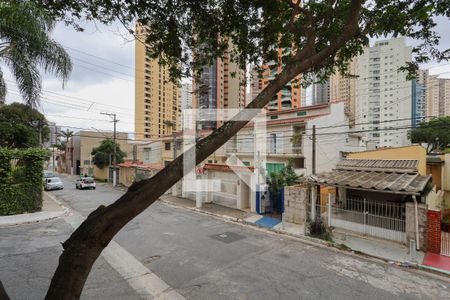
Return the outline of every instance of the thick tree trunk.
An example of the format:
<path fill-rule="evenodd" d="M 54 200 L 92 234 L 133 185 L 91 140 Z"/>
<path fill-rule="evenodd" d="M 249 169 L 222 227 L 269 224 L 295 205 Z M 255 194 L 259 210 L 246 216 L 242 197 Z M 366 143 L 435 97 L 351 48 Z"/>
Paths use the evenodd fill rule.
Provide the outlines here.
<path fill-rule="evenodd" d="M 10 300 L 10 299 L 3 286 L 2 282 L 0 280 L 0 299 L 3 300 Z"/>
<path fill-rule="evenodd" d="M 124 195 L 115 202 L 107 207 L 101 206 L 91 213 L 63 245 L 63 252 L 60 257 L 59 264 L 51 282 L 45 299 L 78 299 L 92 266 L 102 251 L 120 229 L 159 198 L 163 193 L 171 187 L 183 177 L 183 161 L 185 156 L 192 157 L 196 151 L 196 164 L 200 163 L 238 132 L 248 121 L 235 121 L 231 120 L 200 141 L 193 147 L 181 155 L 153 177 L 133 184 Z M 283 86 L 291 80 L 299 73 L 298 66 L 293 66 L 287 68 L 278 78 L 258 95 L 253 102 L 249 104 L 246 108 L 263 108 Z M 250 120 L 256 114 L 252 111 L 242 110 L 235 119 Z"/>
<path fill-rule="evenodd" d="M 92 212 L 63 245 L 63 252 L 60 257 L 59 264 L 51 282 L 46 299 L 78 299 L 94 262 L 119 230 L 154 202 L 167 190 L 182 178 L 184 173 L 183 166 L 184 157 L 192 158 L 196 153 L 196 164 L 203 161 L 232 137 L 249 121 L 238 121 L 241 120 L 249 120 L 255 116 L 254 110 L 244 109 L 234 118 L 223 125 L 173 161 L 166 167 L 150 179 L 144 180 L 133 184 L 124 195 L 114 203 L 106 207 L 102 206 Z M 349 15 L 347 30 L 334 40 L 329 47 L 318 53 L 314 53 L 314 47 L 307 47 L 298 52 L 294 60 L 288 63 L 284 69 L 246 108 L 254 109 L 263 108 L 283 86 L 300 74 L 315 66 L 319 66 L 330 60 L 345 43 L 359 33 L 357 25 L 361 0 L 353 0 L 356 12 Z M 314 44 L 316 40 L 309 41 Z"/>

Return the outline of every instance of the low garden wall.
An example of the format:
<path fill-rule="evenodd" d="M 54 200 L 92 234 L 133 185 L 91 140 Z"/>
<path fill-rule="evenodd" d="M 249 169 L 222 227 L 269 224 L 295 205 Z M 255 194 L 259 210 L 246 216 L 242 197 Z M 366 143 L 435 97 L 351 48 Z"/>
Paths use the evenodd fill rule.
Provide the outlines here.
<path fill-rule="evenodd" d="M 298 184 L 300 185 L 288 186 L 284 188 L 284 206 L 283 221 L 287 222 L 292 223 L 303 225 L 305 224 L 308 216 L 308 210 L 307 212 L 309 197 L 310 199 L 310 187 L 305 184 Z"/>

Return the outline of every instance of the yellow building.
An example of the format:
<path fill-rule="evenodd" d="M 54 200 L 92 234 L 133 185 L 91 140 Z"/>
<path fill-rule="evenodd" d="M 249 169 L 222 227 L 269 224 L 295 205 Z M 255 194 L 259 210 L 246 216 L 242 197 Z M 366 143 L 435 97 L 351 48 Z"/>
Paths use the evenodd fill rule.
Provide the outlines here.
<path fill-rule="evenodd" d="M 146 28 L 142 26 L 136 25 L 136 33 L 138 37 L 135 42 L 135 135 L 136 139 L 151 139 L 170 134 L 177 128 L 179 121 L 179 85 L 170 81 L 167 67 L 161 67 L 158 63 L 158 59 L 150 59 L 146 54 L 146 45 L 142 42 L 145 40 Z"/>
<path fill-rule="evenodd" d="M 113 132 L 82 131 L 79 131 L 70 138 L 66 145 L 66 153 L 70 153 L 70 149 L 73 148 L 73 157 L 69 155 L 66 161 L 66 172 L 70 174 L 71 167 L 73 166 L 73 175 L 87 174 L 92 175 L 98 179 L 105 180 L 108 178 L 108 167 L 101 169 L 94 166 L 92 160 L 92 150 L 100 145 L 102 141 L 108 138 L 113 139 Z M 133 159 L 133 144 L 129 142 L 127 133 L 119 132 L 116 135 L 116 141 L 122 151 L 126 153 L 125 161 Z M 138 152 L 135 156 L 139 156 Z"/>
<path fill-rule="evenodd" d="M 420 175 L 427 175 L 427 164 L 426 149 L 419 145 L 412 145 L 410 146 L 399 147 L 391 148 L 380 148 L 376 150 L 359 152 L 350 153 L 347 155 L 347 159 L 390 159 L 395 160 L 404 159 L 419 160 L 418 171 Z"/>
<path fill-rule="evenodd" d="M 299 74 L 295 79 L 284 86 L 273 98 L 266 107 L 271 111 L 281 111 L 294 108 L 300 108 L 302 103 L 301 94 L 301 88 L 300 84 L 301 80 L 301 76 Z M 257 68 L 253 68 L 251 72 L 251 94 L 252 100 L 265 88 L 266 88 L 275 77 L 278 74 L 282 71 L 284 66 L 283 61 L 283 51 L 280 47 L 278 50 L 278 57 L 277 61 L 270 61 L 262 66 L 263 71 L 259 79 Z"/>

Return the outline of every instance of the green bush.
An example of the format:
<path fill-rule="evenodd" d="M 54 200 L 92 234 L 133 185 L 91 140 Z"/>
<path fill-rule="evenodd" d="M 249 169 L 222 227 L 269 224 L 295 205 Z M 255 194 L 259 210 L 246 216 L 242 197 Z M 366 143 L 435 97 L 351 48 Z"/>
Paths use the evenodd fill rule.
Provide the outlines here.
<path fill-rule="evenodd" d="M 31 212 L 40 211 L 42 207 L 43 171 L 43 161 L 47 158 L 48 154 L 46 150 L 39 148 L 32 148 L 20 150 L 4 148 L 0 148 L 0 215 L 9 215 L 18 214 L 26 212 Z"/>

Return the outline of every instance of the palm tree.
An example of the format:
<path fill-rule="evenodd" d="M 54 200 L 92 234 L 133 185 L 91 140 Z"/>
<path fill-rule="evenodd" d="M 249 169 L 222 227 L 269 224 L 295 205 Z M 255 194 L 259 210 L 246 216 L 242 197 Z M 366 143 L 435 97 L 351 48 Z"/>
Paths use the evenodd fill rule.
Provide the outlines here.
<path fill-rule="evenodd" d="M 20 92 L 25 101 L 29 106 L 36 107 L 39 103 L 39 99 L 41 91 L 41 76 L 39 70 L 40 67 L 47 73 L 52 73 L 63 79 L 63 84 L 68 77 L 72 69 L 71 61 L 69 56 L 62 46 L 48 36 L 53 29 L 55 22 L 43 10 L 38 8 L 31 1 L 9 0 L 0 2 L 0 61 L 9 67 L 16 81 Z M 4 79 L 2 70 L 0 68 L 0 103 L 4 102 L 6 91 L 6 83 Z"/>
<path fill-rule="evenodd" d="M 73 175 L 73 140 L 72 138 L 74 134 L 74 132 L 68 129 L 65 130 L 67 131 L 62 131 L 60 132 L 60 136 L 64 138 L 66 146 L 69 139 L 70 137 L 71 139 L 71 147 L 69 148 L 69 152 L 71 153 L 70 157 L 71 161 L 70 167 L 71 165 L 71 175 Z M 65 155 L 65 156 L 67 160 L 67 152 Z M 66 171 L 67 173 L 67 170 Z"/>

